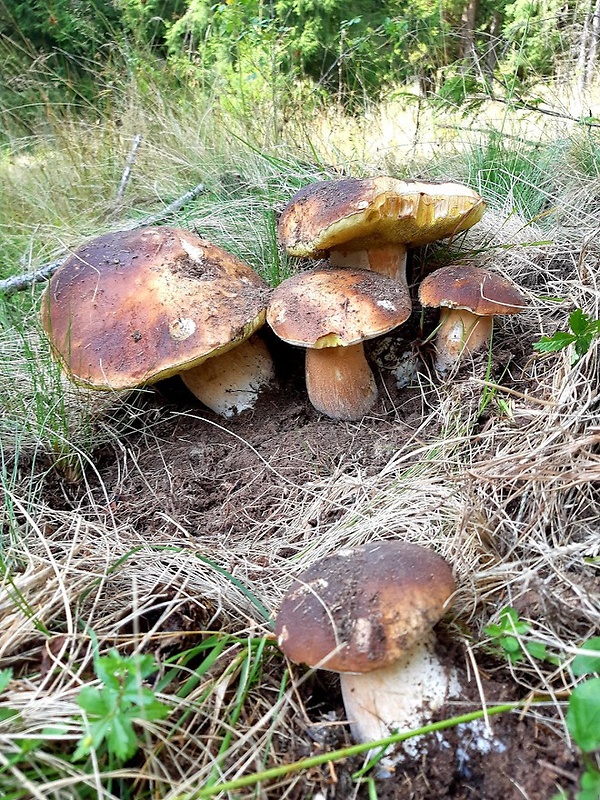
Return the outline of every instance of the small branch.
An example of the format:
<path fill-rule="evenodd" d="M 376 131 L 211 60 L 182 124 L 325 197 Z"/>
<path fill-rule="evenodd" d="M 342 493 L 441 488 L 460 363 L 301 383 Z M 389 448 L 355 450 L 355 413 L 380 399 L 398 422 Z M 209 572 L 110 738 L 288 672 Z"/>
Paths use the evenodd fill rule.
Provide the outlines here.
<path fill-rule="evenodd" d="M 127 158 L 118 189 L 116 197 L 116 204 L 118 205 L 124 197 L 125 191 L 130 178 L 137 151 L 142 141 L 142 134 L 136 134 L 133 141 L 129 154 Z"/>
<path fill-rule="evenodd" d="M 184 206 L 204 191 L 204 184 L 201 183 L 196 186 L 169 204 L 162 211 L 148 215 L 137 222 L 132 227 L 132 229 L 152 225 L 177 212 Z"/>
<path fill-rule="evenodd" d="M 519 98 L 515 100 L 511 100 L 492 95 L 480 99 L 485 99 L 502 104 L 511 106 L 518 110 L 532 111 L 544 115 L 566 120 L 585 125 L 591 128 L 600 128 L 600 123 L 596 122 L 584 117 L 577 117 L 548 108 L 529 103 Z"/>
<path fill-rule="evenodd" d="M 474 378 L 473 381 L 478 384 L 497 391 L 501 391 L 508 394 L 530 402 L 552 407 L 556 407 L 557 403 L 553 401 L 545 400 L 495 383 L 485 380 Z"/>
<path fill-rule="evenodd" d="M 10 277 L 0 282 L 0 295 L 9 296 L 17 292 L 25 290 L 38 283 L 49 279 L 64 262 L 66 257 L 53 262 L 47 263 L 34 272 Z M 204 184 L 199 184 L 166 206 L 159 212 L 145 216 L 131 226 L 131 230 L 155 224 L 178 211 L 185 205 L 204 191 Z"/>

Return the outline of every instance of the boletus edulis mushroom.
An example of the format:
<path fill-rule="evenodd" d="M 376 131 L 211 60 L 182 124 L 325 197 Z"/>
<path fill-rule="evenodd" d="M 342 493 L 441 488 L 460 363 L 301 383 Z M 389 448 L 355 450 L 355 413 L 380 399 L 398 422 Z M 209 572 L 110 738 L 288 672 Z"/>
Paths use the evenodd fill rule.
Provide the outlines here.
<path fill-rule="evenodd" d="M 448 610 L 455 585 L 450 566 L 442 557 L 430 549 L 409 542 L 385 540 L 339 551 L 318 561 L 297 577 L 282 602 L 276 620 L 276 633 L 281 650 L 292 661 L 339 672 L 346 713 L 355 741 L 366 742 L 385 738 L 395 731 L 402 732 L 416 729 L 430 721 L 434 712 L 442 706 L 455 679 L 452 673 L 437 656 L 432 628 Z"/>
<path fill-rule="evenodd" d="M 412 308 L 406 287 L 386 276 L 360 269 L 321 267 L 299 273 L 284 281 L 274 291 L 267 310 L 267 321 L 278 337 L 291 344 L 306 348 L 305 370 L 307 390 L 312 405 L 320 412 L 334 419 L 359 420 L 373 407 L 378 394 L 375 379 L 365 356 L 363 341 L 385 334 L 401 324 L 409 317 Z"/>
<path fill-rule="evenodd" d="M 177 374 L 201 401 L 224 417 L 253 406 L 259 394 L 274 378 L 273 362 L 264 342 L 255 333 L 264 323 L 270 288 L 252 268 L 219 247 L 186 230 L 161 225 L 133 230 L 105 234 L 83 245 L 69 257 L 50 280 L 41 299 L 41 321 L 53 351 L 69 378 L 77 384 L 100 390 L 122 390 L 148 385 Z"/>
<path fill-rule="evenodd" d="M 435 366 L 438 373 L 445 375 L 457 365 L 461 358 L 486 351 L 491 341 L 494 316 L 520 313 L 526 306 L 526 300 L 516 286 L 501 274 L 474 265 L 454 265 L 437 270 L 425 278 L 419 288 L 419 298 L 422 306 L 440 307 L 440 318 L 435 340 Z"/>

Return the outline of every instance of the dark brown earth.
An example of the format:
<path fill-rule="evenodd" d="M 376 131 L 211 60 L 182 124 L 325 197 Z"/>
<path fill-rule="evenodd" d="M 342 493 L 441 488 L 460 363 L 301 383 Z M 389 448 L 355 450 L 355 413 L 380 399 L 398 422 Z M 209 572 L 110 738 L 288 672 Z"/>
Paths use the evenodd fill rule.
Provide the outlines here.
<path fill-rule="evenodd" d="M 267 538 L 271 516 L 290 482 L 296 485 L 328 477 L 335 470 L 360 470 L 363 475 L 375 475 L 414 434 L 424 414 L 424 395 L 419 387 L 398 389 L 392 371 L 399 354 L 408 348 L 427 357 L 427 350 L 408 344 L 419 332 L 415 320 L 404 335 L 389 335 L 384 346 L 369 346 L 370 356 L 376 359 L 380 398 L 372 414 L 363 424 L 341 423 L 323 417 L 310 406 L 303 386 L 303 351 L 269 341 L 279 367 L 279 389 L 262 398 L 256 409 L 226 421 L 200 406 L 178 379 L 168 379 L 140 398 L 146 431 L 132 432 L 125 441 L 137 464 L 125 474 L 118 472 L 116 444 L 96 452 L 96 466 L 104 487 L 90 483 L 100 502 L 106 489 L 116 517 L 149 537 L 165 523 L 164 513 L 190 531 L 198 531 L 235 547 L 258 522 Z M 439 739 L 431 735 L 419 758 L 408 759 L 392 778 L 377 780 L 376 789 L 379 800 L 510 800 L 519 798 L 550 800 L 561 785 L 573 798 L 582 768 L 567 746 L 555 710 L 549 706 L 534 717 L 505 714 L 492 719 L 493 739 L 477 747 L 477 733 L 450 728 Z M 351 743 L 346 728 L 338 678 L 332 673 L 320 672 L 301 685 L 301 696 L 313 724 L 308 727 L 299 718 L 291 735 L 274 743 L 279 762 L 292 761 Z M 287 797 L 303 800 L 341 800 L 370 797 L 368 784 L 357 786 L 351 775 L 364 764 L 359 758 L 304 772 Z M 499 331 L 496 337 L 494 363 L 490 378 L 510 385 L 512 375 L 519 375 L 518 365 L 531 356 L 531 341 L 524 336 L 517 341 Z M 523 697 L 503 663 L 491 657 L 483 666 L 483 692 L 488 706 Z M 458 714 L 482 708 L 478 687 L 462 673 L 463 696 L 451 711 Z M 78 487 L 74 484 L 66 495 L 62 490 L 59 501 L 67 506 L 78 501 Z M 450 644 L 447 656 L 453 663 L 465 663 L 465 655 Z M 292 540 L 271 555 L 283 559 L 296 551 Z M 438 431 L 431 429 L 419 434 L 434 438 Z M 488 418 L 483 415 L 478 424 L 485 426 Z"/>

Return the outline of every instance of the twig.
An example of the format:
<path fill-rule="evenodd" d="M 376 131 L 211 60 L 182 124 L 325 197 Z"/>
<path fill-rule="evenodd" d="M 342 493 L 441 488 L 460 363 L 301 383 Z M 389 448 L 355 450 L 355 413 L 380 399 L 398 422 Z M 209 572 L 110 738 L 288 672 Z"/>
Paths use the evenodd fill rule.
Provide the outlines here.
<path fill-rule="evenodd" d="M 177 212 L 185 205 L 204 191 L 204 184 L 201 183 L 181 196 L 165 207 L 162 211 L 148 215 L 140 220 L 132 226 L 132 229 L 149 225 L 155 224 L 165 218 Z"/>
<path fill-rule="evenodd" d="M 116 196 L 116 204 L 118 205 L 123 198 L 128 183 L 130 178 L 137 151 L 142 141 L 142 135 L 138 133 L 134 138 L 128 157 L 127 157 L 121 179 Z"/>
<path fill-rule="evenodd" d="M 0 282 L 0 294 L 9 296 L 17 292 L 25 290 L 38 283 L 49 279 L 52 275 L 64 262 L 66 257 L 53 262 L 47 263 L 34 272 L 10 277 Z M 145 216 L 133 224 L 130 228 L 132 230 L 154 224 L 177 212 L 185 205 L 204 191 L 204 184 L 199 184 L 166 206 L 162 211 Z"/>
<path fill-rule="evenodd" d="M 546 400 L 524 393 L 518 391 L 489 381 L 475 378 L 473 382 L 491 389 L 497 390 L 528 401 L 546 406 L 556 407 L 557 403 L 553 401 Z"/>
<path fill-rule="evenodd" d="M 590 118 L 582 117 L 578 117 L 549 108 L 539 106 L 518 98 L 514 100 L 504 98 L 494 95 L 477 95 L 474 99 L 488 100 L 513 107 L 518 110 L 532 111 L 540 114 L 570 121 L 585 125 L 590 128 L 600 128 L 600 123 L 593 121 L 595 118 L 590 115 Z"/>

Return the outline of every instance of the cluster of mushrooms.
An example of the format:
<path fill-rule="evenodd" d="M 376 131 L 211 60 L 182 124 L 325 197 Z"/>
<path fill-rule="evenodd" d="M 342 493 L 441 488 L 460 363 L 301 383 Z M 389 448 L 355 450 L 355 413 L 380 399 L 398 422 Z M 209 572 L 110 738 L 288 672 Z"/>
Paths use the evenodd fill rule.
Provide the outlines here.
<path fill-rule="evenodd" d="M 306 349 L 306 383 L 309 400 L 318 411 L 334 419 L 359 420 L 374 406 L 378 390 L 362 342 L 388 333 L 406 321 L 413 310 L 406 275 L 407 248 L 454 236 L 480 220 L 486 205 L 476 192 L 462 184 L 407 182 L 388 177 L 318 181 L 299 190 L 283 210 L 278 227 L 279 242 L 289 255 L 318 260 L 319 264 L 284 281 L 274 290 L 242 260 L 189 231 L 163 226 L 111 233 L 98 237 L 74 252 L 52 277 L 42 296 L 41 320 L 54 352 L 71 381 L 100 390 L 128 389 L 151 384 L 178 373 L 196 397 L 215 412 L 226 417 L 252 407 L 263 390 L 273 384 L 276 372 L 270 352 L 258 331 L 266 321 L 281 340 Z M 465 353 L 472 354 L 488 346 L 494 314 L 516 313 L 525 306 L 521 293 L 500 274 L 469 265 L 442 268 L 425 277 L 418 292 L 422 305 L 442 307 L 435 344 L 438 373 L 447 373 Z"/>
<path fill-rule="evenodd" d="M 52 277 L 42 295 L 41 320 L 54 354 L 72 381 L 99 390 L 120 390 L 146 386 L 176 374 L 207 407 L 226 417 L 252 407 L 263 390 L 273 384 L 277 370 L 259 329 L 267 322 L 281 340 L 306 349 L 306 385 L 314 408 L 334 419 L 359 420 L 372 408 L 378 393 L 362 342 L 389 332 L 406 321 L 413 310 L 406 275 L 407 248 L 453 236 L 479 221 L 485 206 L 479 194 L 461 184 L 410 182 L 378 177 L 319 182 L 302 188 L 283 209 L 278 228 L 280 245 L 292 256 L 319 260 L 317 267 L 299 272 L 272 290 L 260 276 L 238 258 L 189 231 L 160 225 L 99 236 L 73 253 Z M 434 551 L 407 542 L 383 541 L 332 554 L 298 577 L 282 603 L 275 624 L 280 649 L 293 661 L 340 672 L 344 701 L 354 737 L 362 742 L 384 738 L 395 730 L 411 730 L 426 722 L 456 688 L 456 678 L 437 657 L 432 627 L 443 616 L 455 589 L 451 567 Z M 526 304 L 520 292 L 499 274 L 476 267 L 454 265 L 430 273 L 418 287 L 421 305 L 442 308 L 435 343 L 435 367 L 442 376 L 462 357 L 488 348 L 494 315 L 518 313 Z"/>

